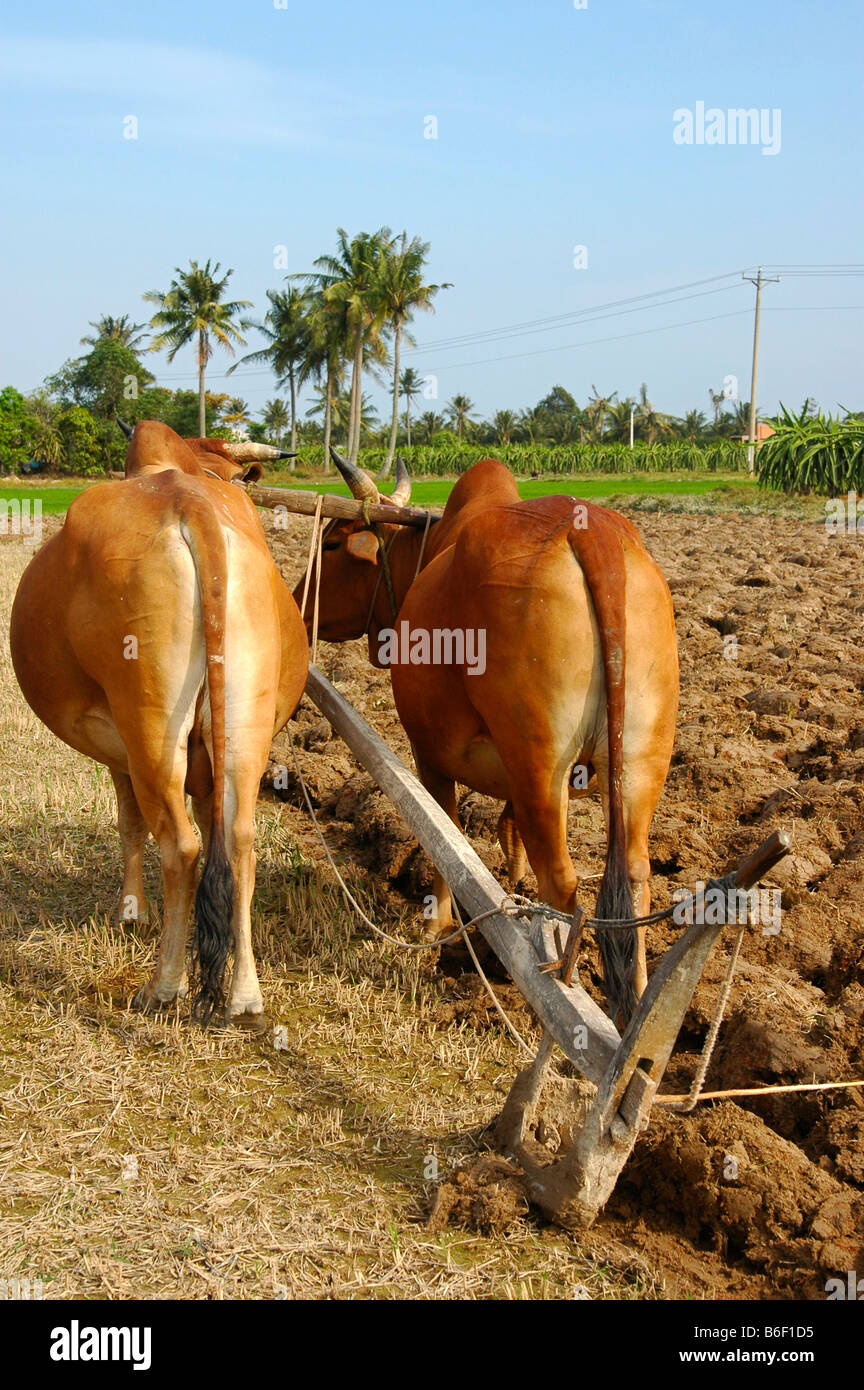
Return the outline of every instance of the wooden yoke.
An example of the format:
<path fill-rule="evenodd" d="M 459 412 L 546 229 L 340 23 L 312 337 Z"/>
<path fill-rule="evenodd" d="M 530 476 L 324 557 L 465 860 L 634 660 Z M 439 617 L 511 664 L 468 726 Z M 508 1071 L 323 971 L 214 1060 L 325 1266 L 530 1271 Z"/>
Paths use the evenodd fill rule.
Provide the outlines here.
<path fill-rule="evenodd" d="M 430 515 L 433 523 L 441 519 L 442 513 L 434 509 L 363 502 L 329 493 L 319 494 L 315 491 L 284 488 L 269 488 L 251 485 L 245 489 L 252 502 L 257 506 L 303 515 L 314 516 L 321 497 L 322 502 L 321 515 L 335 520 L 356 520 L 365 519 L 369 522 L 380 522 L 424 528 Z"/>

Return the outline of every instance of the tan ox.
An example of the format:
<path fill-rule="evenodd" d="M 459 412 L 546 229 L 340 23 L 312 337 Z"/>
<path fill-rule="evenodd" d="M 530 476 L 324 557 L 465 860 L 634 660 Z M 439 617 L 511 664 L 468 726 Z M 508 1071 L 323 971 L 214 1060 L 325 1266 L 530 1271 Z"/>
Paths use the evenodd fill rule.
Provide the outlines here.
<path fill-rule="evenodd" d="M 334 642 L 368 635 L 370 659 L 378 666 L 389 664 L 396 708 L 410 739 L 420 779 L 456 822 L 457 782 L 504 802 L 498 833 L 513 883 L 522 878 L 526 850 L 544 902 L 572 912 L 578 880 L 567 846 L 567 799 L 599 787 L 609 830 L 606 863 L 596 907 L 597 918 L 622 920 L 650 911 L 648 831 L 668 771 L 677 713 L 678 663 L 673 609 L 667 583 L 632 525 L 615 512 L 560 496 L 522 502 L 511 472 L 495 460 L 482 460 L 460 478 L 425 545 L 420 530 L 388 525 L 372 530 L 361 521 L 330 525 L 323 544 L 319 633 Z M 599 931 L 610 1012 L 627 1016 L 646 982 L 644 931 Z M 356 498 L 378 498 L 370 476 L 333 454 Z M 450 891 L 438 875 L 436 935 L 452 929 Z M 406 503 L 411 484 L 403 467 L 394 499 Z"/>
<path fill-rule="evenodd" d="M 195 949 L 200 977 L 194 1012 L 205 1023 L 224 1005 L 224 973 L 231 944 L 236 952 L 226 1016 L 255 1030 L 263 1025 L 263 1003 L 252 950 L 250 908 L 255 881 L 254 808 L 271 741 L 299 703 L 308 670 L 308 644 L 296 605 L 272 561 L 254 505 L 229 479 L 244 472 L 235 447 L 215 441 L 184 441 L 162 423 L 141 422 L 129 443 L 125 480 L 96 485 L 74 499 L 62 528 L 34 557 L 21 579 L 12 612 L 11 645 L 15 671 L 26 699 L 41 720 L 65 743 L 108 767 L 115 785 L 124 858 L 121 915 L 140 916 L 146 902 L 141 859 L 149 831 L 160 848 L 164 894 L 164 934 L 154 974 L 136 996 L 136 1007 L 156 1010 L 185 994 L 187 931 L 200 847 L 185 805 L 188 792 L 205 842 L 205 864 L 195 899 Z"/>

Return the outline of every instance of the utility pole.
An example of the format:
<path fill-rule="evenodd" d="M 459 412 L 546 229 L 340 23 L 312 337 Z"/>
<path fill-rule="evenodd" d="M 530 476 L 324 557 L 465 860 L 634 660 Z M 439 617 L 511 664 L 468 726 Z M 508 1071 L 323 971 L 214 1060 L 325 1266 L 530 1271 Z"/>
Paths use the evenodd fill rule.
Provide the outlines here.
<path fill-rule="evenodd" d="M 634 420 L 635 406 L 631 406 L 630 412 L 629 431 L 629 446 L 632 451 L 634 445 Z"/>
<path fill-rule="evenodd" d="M 756 286 L 756 296 L 751 380 L 751 395 L 749 417 L 747 462 L 749 474 L 753 474 L 755 470 L 756 419 L 757 408 L 756 403 L 758 368 L 758 354 L 761 304 L 761 293 L 763 284 L 779 282 L 780 277 L 765 277 L 761 266 L 759 266 L 756 279 L 743 273 L 741 277 Z"/>

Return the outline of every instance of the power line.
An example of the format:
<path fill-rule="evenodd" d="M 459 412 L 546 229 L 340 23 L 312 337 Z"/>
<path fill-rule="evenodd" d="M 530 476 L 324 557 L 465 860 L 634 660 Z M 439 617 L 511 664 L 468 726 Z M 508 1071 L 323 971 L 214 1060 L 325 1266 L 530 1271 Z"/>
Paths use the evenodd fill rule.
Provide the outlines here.
<path fill-rule="evenodd" d="M 700 324 L 749 313 L 750 309 L 741 309 L 724 314 L 676 323 L 628 333 L 520 353 L 504 355 L 486 359 L 475 359 L 465 362 L 440 366 L 436 370 L 443 371 L 461 367 L 466 367 L 572 350 L 579 347 L 649 335 L 656 332 L 664 332 L 674 328 Z M 765 309 L 764 313 L 804 312 L 864 311 L 864 305 L 822 305 L 818 306 L 771 306 Z M 231 375 L 231 380 L 273 375 L 268 368 L 260 371 L 236 372 Z M 197 380 L 197 373 L 161 377 L 159 381 L 180 380 Z M 208 373 L 208 380 L 223 380 L 228 373 Z"/>
<path fill-rule="evenodd" d="M 480 345 L 534 335 L 572 326 L 576 327 L 588 323 L 653 310 L 677 303 L 741 288 L 738 284 L 731 284 L 690 294 L 677 296 L 652 304 L 639 304 L 609 312 L 586 314 L 574 322 L 558 323 L 544 327 L 506 333 L 501 331 L 498 335 L 468 336 L 463 340 L 446 340 L 433 346 L 447 350 L 453 347 Z M 430 351 L 430 345 L 405 348 L 406 352 L 416 353 Z"/>
<path fill-rule="evenodd" d="M 549 348 L 533 350 L 528 352 L 439 366 L 435 370 L 442 371 L 471 366 L 567 351 L 591 345 L 622 340 L 639 336 L 644 336 L 690 325 L 706 323 L 750 313 L 750 309 L 746 308 L 723 314 L 659 326 L 654 328 L 573 343 Z"/>
<path fill-rule="evenodd" d="M 737 276 L 747 277 L 747 271 L 733 271 L 663 289 L 570 311 L 566 313 L 428 342 L 403 349 L 405 353 L 425 353 L 433 349 L 443 350 L 506 341 L 571 325 L 576 326 L 698 298 L 740 287 Z M 864 274 L 864 263 L 778 263 L 769 269 L 783 269 L 784 275 L 799 277 L 859 277 Z M 518 359 L 524 357 L 574 349 L 583 344 L 570 344 L 525 353 L 511 354 L 441 367 L 440 370 Z M 679 325 L 665 325 L 649 330 L 586 341 L 585 345 L 614 341 L 733 316 L 729 314 L 683 322 Z M 809 310 L 854 309 L 860 306 L 843 305 L 839 306 L 788 306 L 786 311 L 804 312 Z M 273 376 L 271 370 L 266 368 L 259 371 L 233 372 L 232 379 L 250 379 Z M 161 381 L 194 381 L 197 377 L 197 372 L 163 375 Z M 209 373 L 210 380 L 227 381 L 228 373 Z M 700 290 L 703 285 L 716 285 L 716 289 Z M 690 289 L 700 291 L 694 294 L 679 294 Z"/>
<path fill-rule="evenodd" d="M 724 292 L 729 289 L 739 289 L 739 285 L 735 284 L 689 295 L 682 295 L 657 304 L 642 304 L 626 309 L 620 309 L 610 313 L 599 313 L 581 319 L 572 327 L 642 311 L 655 309 L 697 298 Z M 478 339 L 471 335 L 466 335 L 465 339 L 443 340 L 433 345 L 446 350 L 452 347 L 469 346 Z M 499 339 L 491 337 L 485 338 L 485 342 L 503 341 L 550 330 L 538 328 L 506 334 Z M 232 379 L 245 376 L 260 375 L 269 373 L 235 372 L 231 373 Z M 182 379 L 193 379 L 197 374 L 191 373 L 176 377 L 165 376 L 163 380 Z M 403 348 L 403 352 L 420 352 L 429 350 L 429 345 L 425 347 Z M 572 326 L 567 323 L 554 326 L 558 327 Z M 228 376 L 228 372 L 214 375 Z"/>
<path fill-rule="evenodd" d="M 645 300 L 658 298 L 724 280 L 733 279 L 741 273 L 736 271 L 695 281 L 640 295 L 569 311 L 564 314 L 542 318 L 439 340 L 431 340 L 408 350 L 413 351 L 423 351 L 433 348 L 457 346 L 487 338 L 538 330 L 544 326 L 566 326 L 575 319 L 601 313 L 606 310 L 616 310 L 628 305 L 640 304 Z"/>

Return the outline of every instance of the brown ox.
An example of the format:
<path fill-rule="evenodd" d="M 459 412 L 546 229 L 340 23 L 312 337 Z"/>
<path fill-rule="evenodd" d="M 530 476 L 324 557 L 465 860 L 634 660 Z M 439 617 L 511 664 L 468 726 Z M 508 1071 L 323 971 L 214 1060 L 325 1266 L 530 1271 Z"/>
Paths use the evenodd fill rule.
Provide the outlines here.
<path fill-rule="evenodd" d="M 134 1001 L 140 1008 L 158 1008 L 185 994 L 187 929 L 200 847 L 184 803 L 189 793 L 205 844 L 205 864 L 195 899 L 195 946 L 200 978 L 194 1013 L 205 1023 L 222 1006 L 224 969 L 233 939 L 235 958 L 227 1016 L 253 1029 L 263 1025 L 263 1004 L 252 951 L 250 909 L 254 883 L 254 807 L 272 736 L 287 720 L 300 700 L 308 668 L 308 644 L 296 605 L 271 559 L 254 505 L 229 479 L 244 472 L 235 447 L 215 441 L 184 441 L 160 422 L 141 422 L 129 441 L 125 480 L 96 485 L 74 499 L 62 528 L 34 557 L 21 579 L 12 612 L 11 645 L 15 671 L 26 699 L 41 720 L 67 744 L 108 767 L 115 785 L 124 861 L 121 916 L 144 915 L 142 856 L 149 831 L 159 844 L 164 888 L 164 931 L 156 969 Z"/>
<path fill-rule="evenodd" d="M 511 882 L 522 878 L 527 850 L 541 899 L 570 913 L 579 881 L 567 848 L 567 798 L 600 788 L 608 830 L 607 854 L 596 909 L 598 919 L 623 919 L 647 913 L 650 905 L 648 831 L 668 771 L 677 712 L 678 664 L 673 608 L 666 581 L 632 525 L 616 512 L 560 496 L 521 502 L 513 475 L 498 461 L 486 459 L 469 469 L 453 488 L 442 519 L 431 528 L 421 561 L 422 534 L 419 530 L 385 525 L 373 531 L 361 521 L 330 525 L 323 542 L 319 632 L 324 639 L 341 642 L 368 633 L 370 659 L 378 666 L 389 664 L 397 712 L 410 738 L 419 778 L 456 822 L 456 782 L 505 802 L 498 828 Z M 598 932 L 610 1013 L 628 1015 L 646 983 L 644 930 Z M 458 660 L 447 662 L 446 633 L 485 635 L 485 669 Z M 355 496 L 372 498 L 377 492 L 370 476 L 334 455 Z M 452 928 L 449 889 L 437 876 L 435 936 Z M 407 661 L 403 640 L 396 665 L 388 662 L 387 628 L 409 638 L 421 662 Z M 403 466 L 397 501 L 406 503 L 410 484 Z M 392 582 L 381 581 L 383 545 Z M 434 631 L 444 634 L 436 659 Z M 430 640 L 425 663 L 422 638 Z"/>

